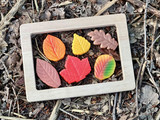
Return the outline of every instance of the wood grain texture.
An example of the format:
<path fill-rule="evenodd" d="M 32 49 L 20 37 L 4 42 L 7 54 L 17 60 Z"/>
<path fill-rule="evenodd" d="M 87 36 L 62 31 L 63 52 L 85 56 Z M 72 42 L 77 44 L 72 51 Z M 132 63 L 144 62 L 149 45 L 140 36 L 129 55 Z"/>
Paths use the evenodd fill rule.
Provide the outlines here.
<path fill-rule="evenodd" d="M 66 20 L 61 20 L 44 22 L 27 24 L 22 25 L 20 29 L 21 39 L 22 48 L 23 60 L 24 69 L 25 83 L 27 99 L 29 102 L 40 101 L 58 99 L 74 97 L 93 95 L 100 94 L 104 94 L 108 93 L 125 91 L 132 90 L 135 88 L 135 81 L 132 62 L 128 33 L 127 27 L 126 18 L 124 14 L 117 14 L 113 15 L 108 15 L 100 16 L 88 17 L 78 18 Z M 117 34 L 118 38 L 120 55 L 123 75 L 124 80 L 115 82 L 100 83 L 96 84 L 85 85 L 70 87 L 66 87 L 54 89 L 37 90 L 36 88 L 35 77 L 32 48 L 31 41 L 31 34 L 36 34 L 47 33 L 65 31 L 81 29 L 95 28 L 98 27 L 104 27 L 106 26 L 116 26 L 117 30 Z"/>

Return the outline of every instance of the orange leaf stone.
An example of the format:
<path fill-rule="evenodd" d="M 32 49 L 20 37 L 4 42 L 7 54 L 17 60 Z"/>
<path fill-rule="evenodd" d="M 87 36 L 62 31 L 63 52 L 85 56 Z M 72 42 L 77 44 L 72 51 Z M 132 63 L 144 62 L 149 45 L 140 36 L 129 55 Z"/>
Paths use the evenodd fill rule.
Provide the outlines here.
<path fill-rule="evenodd" d="M 48 59 L 53 61 L 57 61 L 61 60 L 64 56 L 65 54 L 66 48 L 64 44 L 60 39 L 56 37 L 51 35 L 47 35 L 47 36 L 44 41 L 43 44 L 43 51 L 45 55 Z"/>

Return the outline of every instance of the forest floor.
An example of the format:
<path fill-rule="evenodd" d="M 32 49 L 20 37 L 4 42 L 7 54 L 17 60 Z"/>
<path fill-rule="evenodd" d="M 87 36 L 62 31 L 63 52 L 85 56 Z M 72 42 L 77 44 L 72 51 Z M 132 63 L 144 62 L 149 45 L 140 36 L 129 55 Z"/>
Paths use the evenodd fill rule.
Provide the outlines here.
<path fill-rule="evenodd" d="M 3 120 L 7 119 L 10 120 L 31 120 L 35 119 L 40 120 L 74 120 L 78 119 L 83 120 L 137 120 L 160 120 L 160 100 L 159 96 L 160 78 L 160 43 L 159 39 L 160 35 L 160 0 L 111 0 L 42 0 L 0 0 L 0 10 L 1 14 L 0 23 L 0 99 L 0 119 Z M 134 90 L 122 92 L 99 95 L 61 99 L 62 100 L 52 100 L 36 102 L 28 102 L 26 98 L 25 83 L 24 76 L 20 34 L 20 25 L 28 23 L 33 23 L 58 20 L 75 18 L 96 16 L 105 15 L 122 14 L 122 13 L 126 15 L 126 19 L 128 28 L 128 33 L 131 51 L 133 67 L 135 78 L 136 87 Z M 109 78 L 103 81 L 104 82 L 115 82 L 119 80 L 123 80 L 123 74 L 121 68 L 121 63 L 118 47 L 115 52 L 106 49 L 102 49 L 98 46 L 91 45 L 91 50 L 83 56 L 77 56 L 81 59 L 88 56 L 91 66 L 91 73 L 85 79 L 80 82 L 71 84 L 66 83 L 63 79 L 62 84 L 63 87 L 68 87 L 88 84 L 103 83 L 97 80 L 93 74 L 94 64 L 96 58 L 102 54 L 106 53 L 109 54 L 115 58 L 117 66 L 114 74 Z M 76 33 L 83 36 L 88 39 L 91 44 L 92 42 L 87 34 L 89 32 L 94 29 L 87 29 L 85 30 L 78 30 L 66 32 L 54 33 L 50 33 L 53 35 L 60 38 L 65 43 L 68 56 L 69 55 L 73 55 L 71 49 L 71 43 L 73 39 L 73 34 Z M 38 50 L 43 51 L 42 47 L 42 43 L 47 34 L 32 35 L 33 50 L 34 59 L 39 58 L 43 59 Z M 117 42 L 116 28 L 112 26 L 101 28 L 95 28 L 98 29 L 103 29 L 105 33 L 109 33 Z M 36 89 L 51 89 L 49 87 L 36 76 Z M 52 62 L 52 65 L 56 68 L 59 73 L 64 67 L 66 56 L 59 63 L 59 64 Z M 36 38 L 39 48 L 37 48 L 37 44 L 33 42 Z"/>

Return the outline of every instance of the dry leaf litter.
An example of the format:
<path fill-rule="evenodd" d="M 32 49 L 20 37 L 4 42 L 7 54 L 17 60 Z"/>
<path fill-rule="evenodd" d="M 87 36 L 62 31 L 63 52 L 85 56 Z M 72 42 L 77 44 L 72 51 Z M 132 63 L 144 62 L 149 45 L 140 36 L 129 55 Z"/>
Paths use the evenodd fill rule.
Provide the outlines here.
<path fill-rule="evenodd" d="M 73 98 L 51 101 L 44 101 L 32 103 L 27 102 L 26 97 L 23 72 L 23 64 L 20 39 L 19 28 L 21 24 L 45 21 L 65 19 L 94 16 L 98 12 L 105 6 L 110 4 L 110 0 L 71 0 L 37 1 L 21 0 L 17 1 L 13 0 L 2 0 L 0 4 L 1 17 L 0 28 L 0 97 L 1 95 L 0 104 L 0 119 L 13 119 L 19 118 L 20 119 L 54 120 L 52 114 L 54 110 L 58 111 L 58 114 L 54 114 L 54 119 L 59 120 L 73 120 L 77 119 L 90 120 L 114 120 L 118 119 L 123 120 L 131 120 L 135 119 L 146 120 L 157 120 L 160 118 L 159 93 L 157 87 L 159 88 L 160 66 L 160 52 L 159 39 L 156 40 L 159 34 L 160 21 L 159 20 L 160 16 L 158 14 L 160 7 L 160 1 L 152 0 L 150 1 L 146 19 L 144 19 L 144 13 L 145 11 L 143 6 L 137 5 L 138 1 L 144 4 L 149 1 L 142 0 L 140 1 L 136 0 L 118 1 L 111 5 L 108 9 L 104 10 L 103 15 L 122 13 L 126 14 L 129 33 L 135 76 L 139 82 L 136 85 L 137 90 L 108 94 Z M 147 51 L 155 39 L 156 41 L 147 57 L 146 67 L 143 63 L 144 51 L 144 22 L 146 22 L 146 35 Z M 60 34 L 64 41 L 72 42 L 72 35 L 64 33 Z M 117 51 L 110 51 L 102 49 L 103 53 L 111 54 L 120 61 Z M 37 83 L 37 88 L 41 89 L 46 86 L 38 78 Z M 112 27 L 108 32 L 112 35 L 114 35 L 115 30 Z M 140 78 L 138 77 L 139 71 L 142 66 L 147 69 L 142 69 Z M 93 56 L 95 51 L 90 50 L 89 55 Z M 156 9 L 150 12 L 151 6 Z M 117 78 L 113 76 L 109 79 L 114 80 Z M 34 51 L 34 55 L 38 55 L 38 51 Z M 56 107 L 57 103 L 61 103 L 60 107 Z M 9 10 L 13 12 L 9 16 L 8 14 Z M 98 83 L 93 79 L 92 84 Z M 82 34 L 86 34 L 91 31 L 86 31 Z M 98 52 L 95 56 L 99 56 Z"/>

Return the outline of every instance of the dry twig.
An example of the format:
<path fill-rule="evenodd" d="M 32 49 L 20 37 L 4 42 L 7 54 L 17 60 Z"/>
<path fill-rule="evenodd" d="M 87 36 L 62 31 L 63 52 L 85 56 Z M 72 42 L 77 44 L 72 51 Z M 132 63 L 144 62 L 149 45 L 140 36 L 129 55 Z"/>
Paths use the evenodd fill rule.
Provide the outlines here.
<path fill-rule="evenodd" d="M 35 5 L 36 7 L 36 11 L 39 12 L 39 9 L 37 1 L 38 0 L 34 0 Z"/>
<path fill-rule="evenodd" d="M 41 9 L 40 11 L 43 11 L 45 0 L 42 0 Z"/>
<path fill-rule="evenodd" d="M 147 61 L 147 55 L 146 42 L 146 22 L 147 10 L 149 2 L 149 0 L 146 0 L 145 14 L 144 12 L 145 16 L 144 14 L 144 40 L 145 48 L 144 46 L 145 56 L 145 62 L 147 65 L 147 69 L 149 74 L 151 78 L 152 79 L 149 79 L 151 82 L 156 88 L 158 92 L 158 94 L 159 92 L 160 94 L 159 89 L 156 84 L 151 73 L 150 72 Z M 154 46 L 150 47 L 153 48 L 153 47 Z M 153 40 L 152 43 L 153 45 Z"/>
<path fill-rule="evenodd" d="M 116 109 L 117 99 L 118 93 L 116 93 L 115 96 L 114 100 L 113 113 L 112 111 L 113 120 L 116 120 Z"/>
<path fill-rule="evenodd" d="M 25 120 L 26 118 L 26 117 L 14 112 L 11 112 L 11 114 L 12 114 L 19 117 L 23 118 Z"/>
<path fill-rule="evenodd" d="M 144 48 L 145 58 L 145 62 L 147 60 L 146 49 L 147 46 L 146 41 L 147 37 L 146 32 L 146 24 L 147 12 L 148 4 L 150 3 L 146 2 L 145 10 L 144 17 Z M 148 0 L 146 0 L 146 1 L 147 1 Z"/>
<path fill-rule="evenodd" d="M 135 108 L 136 106 L 136 116 L 138 117 L 139 116 L 138 103 L 138 85 L 141 73 L 144 62 L 144 58 L 143 57 L 141 63 L 138 73 L 136 80 L 136 99 L 135 100 L 136 104 Z"/>
<path fill-rule="evenodd" d="M 118 104 L 119 109 L 121 107 L 122 97 L 122 92 L 119 93 Z"/>
<path fill-rule="evenodd" d="M 11 99 L 10 101 L 9 105 L 10 103 L 8 115 L 9 117 L 11 114 L 12 101 Z"/>
<path fill-rule="evenodd" d="M 2 20 L 0 22 L 0 29 L 1 31 L 4 27 L 5 29 L 5 26 L 9 24 L 10 21 L 17 12 L 20 7 L 22 7 L 23 3 L 24 5 L 25 0 L 18 0 L 17 2 L 7 14 L 3 19 L 2 17 Z"/>
<path fill-rule="evenodd" d="M 80 118 L 64 110 L 60 108 L 60 112 L 61 111 L 71 116 L 76 119 L 80 120 L 84 120 Z"/>
<path fill-rule="evenodd" d="M 16 96 L 16 92 L 13 86 L 12 89 L 15 96 L 13 109 L 12 111 L 14 111 L 14 108 L 17 102 L 17 106 L 18 114 L 20 114 L 20 113 L 19 110 L 20 112 L 19 107 L 18 96 L 21 92 L 21 89 L 19 90 L 17 95 Z"/>
<path fill-rule="evenodd" d="M 160 95 L 160 92 L 158 86 L 157 86 L 151 73 L 150 74 L 149 66 L 147 66 L 147 69 L 151 79 L 149 79 L 153 85 L 154 85 Z"/>
<path fill-rule="evenodd" d="M 148 55 L 151 49 L 156 42 L 160 37 L 160 34 L 152 43 L 152 44 L 148 49 L 146 53 Z"/>
<path fill-rule="evenodd" d="M 147 1 L 145 6 L 144 21 L 144 50 L 145 54 L 143 59 L 142 60 L 140 68 L 138 72 L 138 75 L 136 81 L 137 79 L 136 84 L 136 115 L 138 118 L 136 119 L 139 119 L 139 115 L 138 104 L 138 81 L 141 85 L 141 83 L 143 76 L 147 61 L 147 57 L 146 46 L 146 19 L 147 13 L 148 3 Z"/>
<path fill-rule="evenodd" d="M 154 19 L 153 22 L 154 20 L 153 24 L 152 37 L 151 38 L 153 44 L 155 38 L 155 34 L 157 23 L 157 18 L 156 15 Z M 153 47 L 152 45 L 151 52 L 151 58 L 150 71 L 152 71 L 153 67 Z"/>
<path fill-rule="evenodd" d="M 109 104 L 109 113 L 111 113 L 111 98 L 109 94 L 109 102 L 108 100 Z"/>
<path fill-rule="evenodd" d="M 101 15 L 105 10 L 106 10 L 118 1 L 119 0 L 112 0 L 111 2 L 107 2 L 101 10 L 99 11 L 98 12 L 95 16 Z"/>
<path fill-rule="evenodd" d="M 2 63 L 3 62 L 6 60 L 8 60 L 6 59 L 10 56 L 8 55 L 11 55 L 16 49 L 15 45 L 14 47 L 12 47 L 10 51 L 4 56 L 0 59 L 0 66 Z"/>
<path fill-rule="evenodd" d="M 157 116 L 156 114 L 155 120 L 160 120 L 160 111 L 158 111 Z"/>
<path fill-rule="evenodd" d="M 139 7 L 145 9 L 146 7 L 145 3 L 139 0 L 126 0 L 129 2 L 134 5 Z M 149 12 L 157 16 L 158 17 L 160 17 L 160 11 L 149 5 L 148 8 L 148 12 Z"/>
<path fill-rule="evenodd" d="M 51 63 L 46 57 L 40 50 L 38 46 L 37 39 L 35 39 L 36 44 L 38 52 L 41 53 L 39 55 L 46 61 L 49 63 Z"/>
<path fill-rule="evenodd" d="M 58 115 L 59 109 L 61 106 L 61 100 L 59 100 L 55 103 L 57 104 L 55 105 L 53 110 L 50 116 L 49 120 L 56 120 Z"/>
<path fill-rule="evenodd" d="M 1 119 L 14 120 L 37 120 L 35 119 L 25 119 L 13 117 L 1 116 L 0 117 Z"/>
<path fill-rule="evenodd" d="M 11 76 L 10 74 L 9 76 L 9 72 L 6 66 L 2 60 L 0 60 L 0 64 L 1 62 L 6 72 L 8 80 L 12 80 L 13 83 L 14 81 Z"/>
<path fill-rule="evenodd" d="M 146 67 L 147 61 L 144 61 L 142 67 L 140 76 L 139 81 L 138 88 L 141 88 L 142 81 L 144 73 Z M 145 59 L 145 58 L 144 57 L 144 59 Z"/>
<path fill-rule="evenodd" d="M 84 113 L 90 114 L 99 115 L 103 115 L 103 112 L 93 112 L 93 113 L 88 110 L 83 110 L 75 109 L 70 110 L 73 112 L 83 113 L 86 114 Z"/>
<path fill-rule="evenodd" d="M 146 43 L 146 23 L 147 9 L 147 7 L 149 11 L 150 7 L 148 7 L 149 1 L 147 0 L 146 2 L 144 19 L 144 50 L 145 54 L 143 59 L 142 60 L 140 68 L 138 72 L 138 74 L 136 84 L 136 115 L 137 119 L 139 119 L 139 115 L 138 102 L 138 80 L 139 82 L 139 88 L 141 85 L 143 76 L 144 72 L 144 71 L 147 65 L 147 69 L 149 74 L 151 78 L 152 79 L 149 79 L 151 82 L 156 88 L 159 93 L 159 90 L 150 72 L 148 67 L 147 58 L 148 52 L 150 51 L 151 47 L 152 45 L 153 47 L 154 42 L 152 42 L 152 44 L 148 50 L 147 52 Z M 131 2 L 136 1 L 138 0 L 134 0 Z M 127 0 L 129 1 L 131 0 Z"/>

